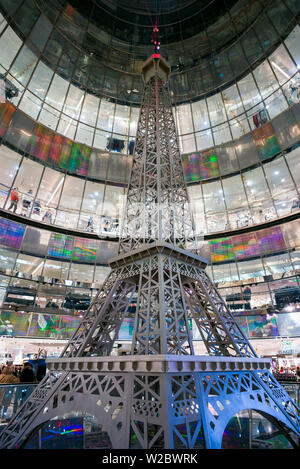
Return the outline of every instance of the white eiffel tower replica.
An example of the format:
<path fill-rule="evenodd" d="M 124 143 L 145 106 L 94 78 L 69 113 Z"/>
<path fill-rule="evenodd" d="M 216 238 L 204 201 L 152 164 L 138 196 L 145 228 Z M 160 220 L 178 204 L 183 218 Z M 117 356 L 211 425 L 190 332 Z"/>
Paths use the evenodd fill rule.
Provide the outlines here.
<path fill-rule="evenodd" d="M 94 415 L 108 436 L 112 448 L 127 449 L 132 448 L 221 448 L 224 431 L 228 423 L 237 413 L 246 409 L 254 409 L 296 435 L 300 435 L 299 409 L 270 372 L 270 361 L 258 357 L 212 282 L 205 272 L 207 262 L 196 254 L 196 242 L 168 89 L 170 67 L 163 57 L 155 53 L 144 64 L 142 70 L 145 87 L 138 125 L 132 169 L 123 219 L 118 256 L 110 261 L 111 272 L 59 359 L 47 359 L 48 372 L 45 377 L 0 435 L 0 448 L 22 448 L 38 428 L 51 419 L 79 409 Z M 126 356 L 110 355 L 115 341 L 132 299 L 137 300 L 131 354 Z M 208 355 L 198 356 L 194 354 L 192 332 L 189 326 L 191 318 L 199 331 Z"/>

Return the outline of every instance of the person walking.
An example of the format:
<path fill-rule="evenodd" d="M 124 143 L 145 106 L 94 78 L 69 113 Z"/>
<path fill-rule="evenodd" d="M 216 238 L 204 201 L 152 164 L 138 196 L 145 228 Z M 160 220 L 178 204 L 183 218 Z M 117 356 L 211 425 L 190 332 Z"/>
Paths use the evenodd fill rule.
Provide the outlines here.
<path fill-rule="evenodd" d="M 13 212 L 15 213 L 17 208 L 18 202 L 19 201 L 18 188 L 13 188 L 13 191 L 12 189 L 10 197 L 11 203 L 8 209 L 9 210 L 11 210 L 13 207 Z"/>

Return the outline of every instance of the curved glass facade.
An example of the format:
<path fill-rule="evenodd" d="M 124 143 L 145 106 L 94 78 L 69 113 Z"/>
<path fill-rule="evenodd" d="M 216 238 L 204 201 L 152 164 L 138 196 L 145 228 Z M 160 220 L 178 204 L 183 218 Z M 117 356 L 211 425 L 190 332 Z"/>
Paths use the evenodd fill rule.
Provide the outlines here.
<path fill-rule="evenodd" d="M 30 9 L 31 24 L 26 26 L 26 33 L 20 30 L 20 18 L 23 12 L 24 21 L 29 15 L 26 11 L 33 2 L 24 1 L 7 19 L 1 18 L 0 45 L 2 52 L 0 72 L 13 91 L 9 99 L 16 106 L 37 121 L 68 138 L 98 149 L 114 148 L 123 153 L 130 153 L 136 131 L 139 109 L 137 105 L 141 97 L 143 86 L 139 73 L 130 78 L 122 68 L 122 78 L 126 77 L 131 82 L 113 86 L 115 73 L 118 81 L 119 74 L 112 70 L 109 75 L 96 68 L 98 80 L 102 77 L 104 84 L 92 92 L 87 84 L 74 79 L 72 53 L 68 50 L 63 50 L 64 40 L 62 36 L 59 47 L 57 38 L 51 42 L 55 32 L 50 21 L 37 10 L 34 16 Z M 265 123 L 299 100 L 299 52 L 296 47 L 300 39 L 300 29 L 297 24 L 290 32 L 291 25 L 296 23 L 296 10 L 292 11 L 282 2 L 270 2 L 289 12 L 287 23 L 282 20 L 286 29 L 279 33 L 273 24 L 276 48 L 269 48 L 274 41 L 265 37 L 266 50 L 256 41 L 251 47 L 251 39 L 246 40 L 244 50 L 236 50 L 234 56 L 238 61 L 236 74 L 226 78 L 223 84 L 211 77 L 207 80 L 212 88 L 206 94 L 203 80 L 194 75 L 194 69 L 187 74 L 171 74 L 170 91 L 176 101 L 174 109 L 181 149 L 185 153 L 203 150 L 240 137 Z M 225 76 L 227 68 L 233 69 L 234 61 L 229 67 L 217 53 L 211 65 L 206 64 L 207 71 L 211 70 L 219 76 Z M 81 66 L 77 73 L 85 79 L 89 75 L 88 56 L 83 56 Z M 254 64 L 244 54 L 253 48 L 261 50 L 261 54 Z M 187 90 L 199 89 L 198 98 L 185 95 Z M 59 50 L 56 60 L 46 54 L 54 54 Z M 263 20 L 265 34 L 267 29 L 267 18 Z M 180 95 L 184 104 L 177 103 Z M 239 41 L 233 47 L 242 47 Z M 138 99 L 131 99 L 131 95 L 137 95 Z M 173 84 L 175 80 L 179 82 L 174 88 Z M 147 52 L 143 52 L 143 58 L 147 57 Z M 69 67 L 58 65 L 62 62 Z M 242 74 L 242 79 L 234 78 Z M 87 63 L 84 68 L 84 59 Z"/>
<path fill-rule="evenodd" d="M 94 149 L 67 139 L 38 124 L 19 110 L 15 111 L 7 103 L 1 105 L 3 110 L 0 127 L 3 131 L 0 152 L 2 171 L 0 177 L 0 207 L 44 223 L 114 237 L 118 235 L 128 179 L 133 156 Z M 230 144 L 224 144 L 206 151 L 182 155 L 182 164 L 194 215 L 197 234 L 202 235 L 239 229 L 290 215 L 300 210 L 299 183 L 299 141 L 300 129 L 298 120 L 300 105 L 296 104 L 289 110 L 285 111 L 265 125 Z M 11 204 L 11 198 L 14 187 L 18 192 L 19 200 L 15 208 Z"/>
<path fill-rule="evenodd" d="M 66 338 L 71 334 L 98 289 L 102 284 L 109 272 L 108 261 L 117 254 L 118 242 L 79 237 L 36 228 L 0 217 L 0 292 L 1 314 L 0 335 L 35 337 Z M 300 322 L 297 314 L 300 310 L 300 223 L 296 220 L 287 223 L 241 235 L 213 239 L 201 242 L 201 254 L 209 260 L 208 272 L 218 286 L 221 294 L 249 337 L 253 338 L 287 336 L 300 337 Z M 128 340 L 132 326 L 130 318 L 121 338 Z M 7 329 L 7 324 L 11 324 L 11 329 Z"/>

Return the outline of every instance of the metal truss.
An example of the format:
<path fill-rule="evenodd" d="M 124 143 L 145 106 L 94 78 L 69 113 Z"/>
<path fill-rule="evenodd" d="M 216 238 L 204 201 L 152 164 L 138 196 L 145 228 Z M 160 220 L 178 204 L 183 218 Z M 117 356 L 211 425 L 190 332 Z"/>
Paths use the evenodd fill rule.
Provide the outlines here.
<path fill-rule="evenodd" d="M 156 355 L 155 358 L 148 356 L 108 357 L 101 359 L 93 357 L 53 360 L 49 362 L 50 372 L 1 436 L 1 447 L 12 448 L 20 447 L 34 430 L 52 418 L 79 409 L 95 416 L 108 436 L 111 448 L 130 449 L 173 448 L 200 448 L 217 449 L 222 447 L 222 439 L 228 422 L 240 411 L 247 409 L 254 409 L 278 421 L 296 433 L 299 428 L 299 410 L 288 395 L 277 382 L 269 371 L 270 364 L 260 359 L 223 357 L 195 357 L 164 355 Z"/>
<path fill-rule="evenodd" d="M 165 241 L 186 248 L 196 249 L 193 220 L 189 206 L 188 197 L 184 179 L 174 119 L 171 106 L 167 83 L 158 75 L 154 75 L 146 84 L 139 118 L 131 177 L 129 183 L 121 233 L 119 251 L 124 252 L 133 250 L 144 244 L 159 241 Z"/>
<path fill-rule="evenodd" d="M 270 373 L 270 361 L 258 357 L 205 271 L 207 262 L 187 248 L 195 244 L 192 216 L 188 206 L 188 198 L 183 176 L 173 116 L 167 88 L 168 64 L 161 58 L 150 58 L 144 65 L 145 92 L 139 120 L 132 170 L 123 222 L 118 256 L 110 261 L 111 272 L 59 359 L 47 359 L 48 374 L 1 433 L 0 448 L 22 447 L 39 426 L 50 419 L 73 410 L 83 410 L 95 416 L 109 437 L 111 448 L 221 448 L 223 434 L 229 420 L 242 410 L 254 409 L 281 423 L 299 436 L 300 432 L 299 409 Z M 126 357 L 110 356 L 114 343 L 133 297 L 137 300 L 131 355 Z M 189 319 L 194 320 L 205 345 L 209 356 L 195 357 Z"/>

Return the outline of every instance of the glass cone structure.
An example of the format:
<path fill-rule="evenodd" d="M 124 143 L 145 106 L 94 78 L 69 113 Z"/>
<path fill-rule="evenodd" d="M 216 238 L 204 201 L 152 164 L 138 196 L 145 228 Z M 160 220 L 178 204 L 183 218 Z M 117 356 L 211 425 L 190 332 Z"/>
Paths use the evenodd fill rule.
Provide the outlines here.
<path fill-rule="evenodd" d="M 0 435 L 0 448 L 22 448 L 37 429 L 48 420 L 76 409 L 94 415 L 101 424 L 113 448 L 221 448 L 224 431 L 229 421 L 241 411 L 253 408 L 295 435 L 300 435 L 299 409 L 270 372 L 270 361 L 258 357 L 205 271 L 206 261 L 192 251 L 195 241 L 192 218 L 182 171 L 174 121 L 168 95 L 169 65 L 159 54 L 154 54 L 145 62 L 142 70 L 145 86 L 137 133 L 132 170 L 123 220 L 118 256 L 110 261 L 111 272 L 75 333 L 58 359 L 47 359 L 48 374 Z M 136 313 L 131 355 L 118 357 L 110 355 L 119 330 L 134 296 L 136 300 Z M 192 318 L 195 322 L 208 353 L 204 356 L 195 356 L 189 322 Z"/>

